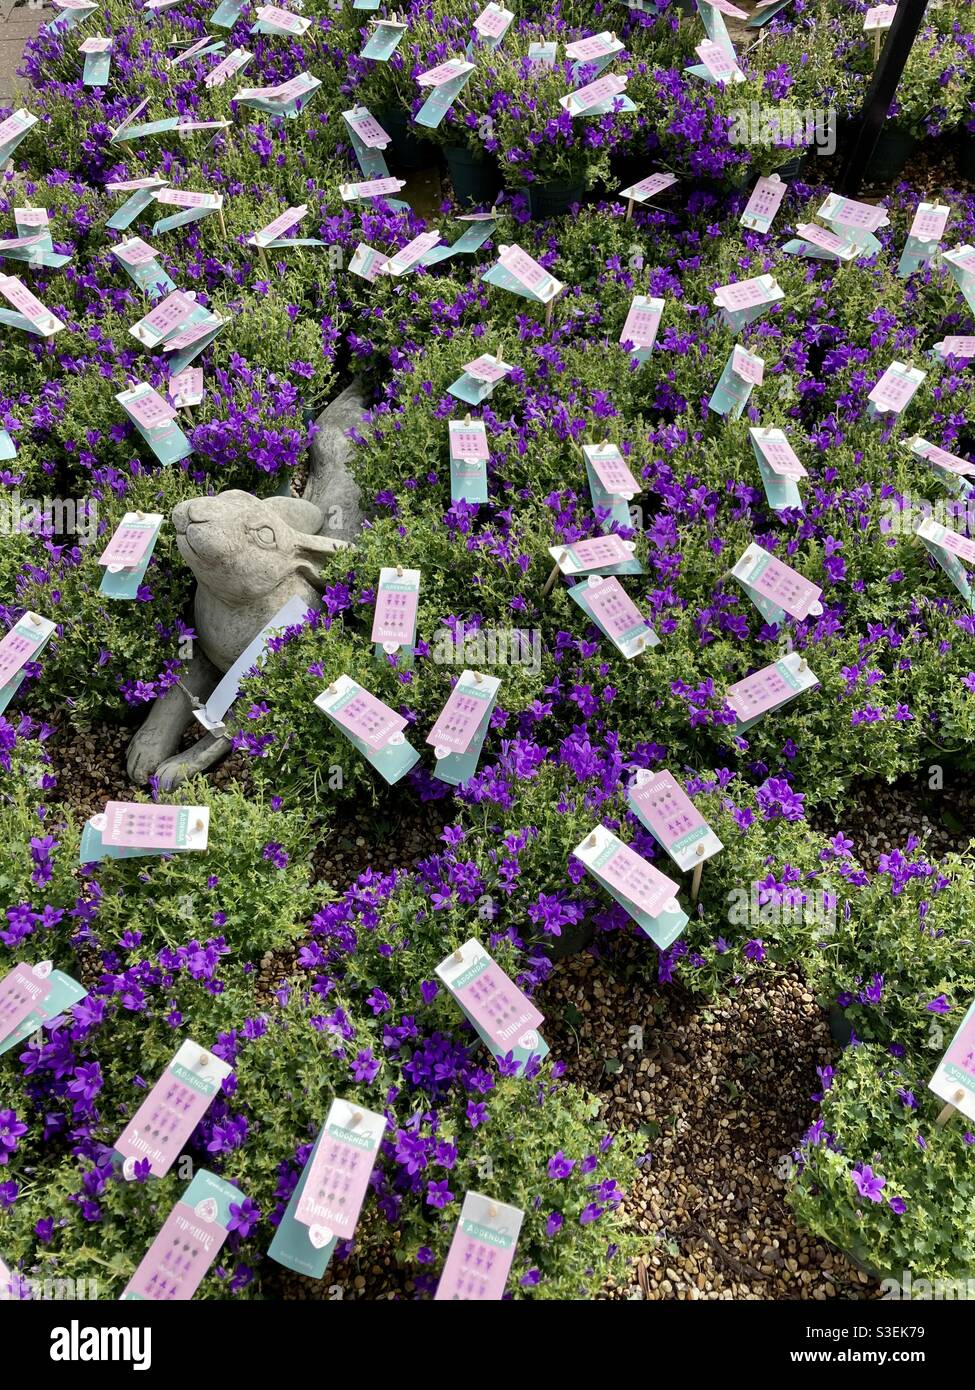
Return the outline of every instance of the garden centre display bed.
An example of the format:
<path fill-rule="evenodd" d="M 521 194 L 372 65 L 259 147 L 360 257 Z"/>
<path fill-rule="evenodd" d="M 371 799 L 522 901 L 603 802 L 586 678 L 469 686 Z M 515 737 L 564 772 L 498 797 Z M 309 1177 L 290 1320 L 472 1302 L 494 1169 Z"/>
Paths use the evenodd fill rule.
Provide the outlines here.
<path fill-rule="evenodd" d="M 975 1278 L 975 870 L 969 777 L 975 713 L 972 496 L 975 382 L 975 203 L 963 168 L 975 90 L 969 5 L 931 8 L 904 73 L 886 133 L 924 149 L 865 202 L 839 198 L 833 153 L 740 134 L 743 111 L 856 113 L 876 59 L 863 5 L 721 7 L 508 12 L 455 0 L 372 14 L 310 0 L 286 10 L 188 0 L 158 9 L 69 7 L 27 46 L 21 107 L 0 119 L 0 508 L 0 1292 L 35 1298 L 56 1277 L 103 1298 L 874 1299 L 886 1280 Z M 187 1210 L 212 1241 L 198 1265 L 167 1247 Z"/>

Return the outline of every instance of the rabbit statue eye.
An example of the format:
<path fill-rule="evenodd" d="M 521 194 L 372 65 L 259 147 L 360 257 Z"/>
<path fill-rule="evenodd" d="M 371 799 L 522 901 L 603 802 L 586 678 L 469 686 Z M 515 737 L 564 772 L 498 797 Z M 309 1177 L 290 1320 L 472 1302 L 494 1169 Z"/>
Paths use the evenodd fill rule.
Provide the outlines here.
<path fill-rule="evenodd" d="M 276 545 L 276 536 L 274 530 L 271 526 L 266 525 L 254 529 L 251 534 L 258 544 L 266 548 L 274 548 Z"/>

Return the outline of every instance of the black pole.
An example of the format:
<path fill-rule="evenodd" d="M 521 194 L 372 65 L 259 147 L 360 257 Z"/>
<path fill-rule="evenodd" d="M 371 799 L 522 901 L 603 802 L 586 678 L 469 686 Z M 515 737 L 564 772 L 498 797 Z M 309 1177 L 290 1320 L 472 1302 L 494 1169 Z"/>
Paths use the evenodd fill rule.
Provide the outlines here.
<path fill-rule="evenodd" d="M 885 122 L 902 74 L 925 13 L 928 0 L 900 0 L 864 102 L 847 145 L 838 191 L 847 196 L 857 195 Z"/>

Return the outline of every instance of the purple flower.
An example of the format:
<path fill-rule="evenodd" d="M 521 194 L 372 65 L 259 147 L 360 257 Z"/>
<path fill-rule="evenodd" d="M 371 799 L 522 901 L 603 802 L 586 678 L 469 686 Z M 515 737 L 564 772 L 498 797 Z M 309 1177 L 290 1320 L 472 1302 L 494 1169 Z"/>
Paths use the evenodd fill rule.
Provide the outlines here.
<path fill-rule="evenodd" d="M 227 1228 L 229 1232 L 236 1232 L 241 1239 L 247 1238 L 261 1218 L 261 1212 L 259 1208 L 249 1197 L 245 1197 L 241 1203 L 231 1203 L 229 1207 L 230 1218 Z"/>
<path fill-rule="evenodd" d="M 872 1202 L 879 1203 L 882 1199 L 882 1191 L 886 1184 L 886 1178 L 874 1173 L 870 1165 L 863 1164 L 854 1169 L 851 1175 L 854 1184 L 860 1196 Z"/>
<path fill-rule="evenodd" d="M 567 1159 L 560 1149 L 548 1162 L 548 1174 L 550 1178 L 558 1180 L 568 1177 L 575 1166 L 575 1161 Z"/>

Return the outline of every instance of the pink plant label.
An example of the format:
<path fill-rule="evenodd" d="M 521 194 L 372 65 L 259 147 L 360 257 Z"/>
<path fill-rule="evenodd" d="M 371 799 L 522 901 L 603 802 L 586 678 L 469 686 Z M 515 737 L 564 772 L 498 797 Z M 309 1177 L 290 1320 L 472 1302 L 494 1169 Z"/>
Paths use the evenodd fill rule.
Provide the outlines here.
<path fill-rule="evenodd" d="M 864 15 L 864 31 L 888 29 L 891 25 L 897 10 L 897 5 L 883 5 L 869 8 Z"/>
<path fill-rule="evenodd" d="M 624 92 L 626 85 L 626 78 L 609 74 L 577 89 L 568 95 L 568 99 L 573 109 L 582 112 L 591 107 L 619 96 Z"/>
<path fill-rule="evenodd" d="M 748 352 L 740 346 L 736 346 L 733 351 L 732 364 L 732 371 L 741 379 L 753 385 L 758 386 L 762 384 L 764 375 L 764 360 Z"/>
<path fill-rule="evenodd" d="M 463 59 L 453 58 L 423 73 L 419 74 L 416 80 L 421 87 L 437 88 L 444 85 L 462 74 L 466 69 L 468 65 Z"/>
<path fill-rule="evenodd" d="M 164 849 L 184 848 L 192 830 L 197 830 L 198 826 L 191 827 L 191 820 L 199 816 L 199 808 L 186 806 L 172 806 L 148 803 L 130 803 L 110 801 L 106 805 L 102 838 L 104 845 L 123 848 Z"/>
<path fill-rule="evenodd" d="M 386 273 L 398 274 L 416 264 L 425 254 L 429 250 L 440 242 L 441 238 L 439 232 L 431 231 L 419 235 L 388 259 L 384 268 Z"/>
<path fill-rule="evenodd" d="M 226 1240 L 227 1231 L 216 1219 L 215 1202 L 212 1207 L 200 1202 L 195 1209 L 178 1202 L 172 1209 L 125 1291 L 125 1296 L 154 1301 L 186 1301 L 191 1299 Z"/>
<path fill-rule="evenodd" d="M 142 393 L 131 398 L 125 405 L 126 410 L 138 423 L 151 430 L 160 427 L 175 418 L 177 412 L 168 402 L 151 387 L 147 387 Z"/>
<path fill-rule="evenodd" d="M 502 1299 L 515 1254 L 517 1238 L 523 1217 L 521 1210 L 498 1203 L 470 1190 L 466 1195 L 435 1295 L 435 1301 L 498 1301 Z"/>
<path fill-rule="evenodd" d="M 648 199 L 674 185 L 677 181 L 677 176 L 667 173 L 659 172 L 645 178 L 625 191 L 628 196 L 637 199 Z"/>
<path fill-rule="evenodd" d="M 402 180 L 395 177 L 388 177 L 343 186 L 352 192 L 353 196 L 360 198 L 368 198 L 397 193 L 402 186 Z"/>
<path fill-rule="evenodd" d="M 590 61 L 613 53 L 618 50 L 619 45 L 612 42 L 607 34 L 597 34 L 567 45 L 565 51 L 568 58 L 583 62 Z"/>
<path fill-rule="evenodd" d="M 34 325 L 40 327 L 51 318 L 50 312 L 16 276 L 0 277 L 0 291 L 12 306 Z"/>
<path fill-rule="evenodd" d="M 159 253 L 140 238 L 136 237 L 112 247 L 114 255 L 126 264 L 135 267 L 147 264 L 155 259 Z"/>
<path fill-rule="evenodd" d="M 783 438 L 764 438 L 762 431 L 754 431 L 753 435 L 764 458 L 773 472 L 780 476 L 797 479 L 807 476 L 807 472 L 789 442 Z"/>
<path fill-rule="evenodd" d="M 19 113 L 14 113 L 0 124 L 0 145 L 30 128 L 35 122 L 23 119 Z"/>
<path fill-rule="evenodd" d="M 601 484 L 608 493 L 628 499 L 637 495 L 641 490 L 641 485 L 628 467 L 618 449 L 614 446 L 607 449 L 592 449 L 587 452 L 587 458 Z"/>
<path fill-rule="evenodd" d="M 156 195 L 157 201 L 163 204 L 186 208 L 215 207 L 220 200 L 218 195 L 202 192 L 167 187 L 159 190 Z"/>
<path fill-rule="evenodd" d="M 730 0 L 706 0 L 706 3 L 716 10 L 729 17 L 740 20 L 745 20 L 749 17 L 748 13 L 742 10 L 730 2 Z"/>
<path fill-rule="evenodd" d="M 20 963 L 0 981 L 0 1042 L 11 1035 L 34 1010 L 41 1005 L 50 993 L 52 986 L 49 978 L 39 976 L 31 966 Z"/>
<path fill-rule="evenodd" d="M 410 579 L 399 582 L 394 578 L 381 582 L 377 597 L 371 636 L 371 642 L 383 644 L 387 643 L 399 645 L 412 643 L 415 628 L 418 603 L 418 584 Z"/>
<path fill-rule="evenodd" d="M 588 590 L 587 599 L 592 612 L 613 639 L 624 641 L 631 639 L 634 629 L 647 628 L 643 617 L 616 578 L 612 576 L 605 579 L 599 585 Z"/>
<path fill-rule="evenodd" d="M 769 302 L 775 298 L 774 285 L 770 287 L 763 277 L 757 277 L 746 281 L 734 283 L 718 288 L 715 293 L 715 299 L 721 307 L 732 311 L 756 307 Z"/>
<path fill-rule="evenodd" d="M 975 567 L 975 541 L 955 531 L 945 528 L 940 528 L 941 532 L 936 543 L 944 550 L 960 559 L 969 567 Z"/>
<path fill-rule="evenodd" d="M 849 258 L 851 247 L 836 234 L 815 224 L 798 224 L 797 230 L 801 238 L 810 244 L 819 248 L 833 253 L 843 258 Z"/>
<path fill-rule="evenodd" d="M 737 65 L 726 50 L 721 46 L 709 40 L 704 40 L 694 49 L 708 73 L 717 81 L 724 82 L 731 81 L 739 70 Z"/>
<path fill-rule="evenodd" d="M 484 953 L 466 970 L 462 971 L 448 986 L 468 1016 L 504 1055 L 525 1032 L 538 1029 L 545 1018 L 531 1001 L 490 956 Z"/>
<path fill-rule="evenodd" d="M 630 802 L 640 813 L 660 843 L 668 850 L 702 827 L 707 828 L 707 824 L 681 786 L 669 772 L 661 771 L 642 783 L 630 786 Z"/>
<path fill-rule="evenodd" d="M 922 241 L 939 241 L 944 233 L 950 214 L 950 208 L 937 206 L 932 209 L 920 207 L 916 213 L 909 234 L 916 239 Z"/>
<path fill-rule="evenodd" d="M 265 242 L 279 238 L 300 222 L 307 212 L 307 204 L 288 209 L 264 227 L 254 234 L 256 240 Z"/>
<path fill-rule="evenodd" d="M 481 691 L 474 685 L 459 679 L 437 720 L 426 739 L 427 744 L 459 754 L 465 754 L 484 717 L 485 711 L 490 703 L 493 686 Z"/>
<path fill-rule="evenodd" d="M 115 1144 L 115 1150 L 131 1164 L 148 1159 L 151 1174 L 158 1178 L 165 1176 L 208 1109 L 231 1067 L 194 1043 L 187 1041 L 180 1048 L 172 1061 L 149 1092 Z"/>
<path fill-rule="evenodd" d="M 620 342 L 631 342 L 636 348 L 649 349 L 654 346 L 661 319 L 661 311 L 656 308 L 650 308 L 634 300 L 630 307 L 620 338 Z"/>
<path fill-rule="evenodd" d="M 496 383 L 505 377 L 509 370 L 500 360 L 489 355 L 485 354 L 464 365 L 463 371 L 477 380 L 489 383 Z"/>
<path fill-rule="evenodd" d="M 100 566 L 118 566 L 124 569 L 131 569 L 138 565 L 153 540 L 157 530 L 156 526 L 150 522 L 131 522 L 125 521 L 117 528 L 108 545 L 97 560 Z"/>
<path fill-rule="evenodd" d="M 841 199 L 836 209 L 828 214 L 830 221 L 841 226 L 872 232 L 887 221 L 886 210 L 849 199 Z"/>
<path fill-rule="evenodd" d="M 386 744 L 394 734 L 401 733 L 408 721 L 360 687 L 354 687 L 348 696 L 329 710 L 330 715 L 349 733 L 362 741 L 370 751 L 376 752 Z"/>
<path fill-rule="evenodd" d="M 735 571 L 745 583 L 763 597 L 770 600 L 790 616 L 800 621 L 822 611 L 819 602 L 821 589 L 773 555 L 754 544 L 735 567 Z"/>
<path fill-rule="evenodd" d="M 170 378 L 168 385 L 168 392 L 174 404 L 179 405 L 190 404 L 202 399 L 203 391 L 203 369 L 194 367 L 189 367 Z"/>
<path fill-rule="evenodd" d="M 162 349 L 166 352 L 179 352 L 191 346 L 214 331 L 219 325 L 215 320 L 209 319 L 190 324 L 165 342 Z"/>
<path fill-rule="evenodd" d="M 508 272 L 526 288 L 536 293 L 541 297 L 550 295 L 553 278 L 542 266 L 518 246 L 509 246 L 499 250 L 499 261 Z"/>
<path fill-rule="evenodd" d="M 367 1113 L 373 1124 L 351 1123 L 357 1112 L 343 1102 L 334 1101 L 307 1174 L 302 1195 L 295 1212 L 297 1221 L 312 1228 L 312 1235 L 319 1231 L 321 1238 L 336 1236 L 346 1240 L 352 1238 L 367 1191 L 378 1148 L 378 1138 L 385 1123 L 382 1117 Z M 339 1106 L 351 1112 L 348 1123 L 339 1123 Z"/>
<path fill-rule="evenodd" d="M 781 180 L 763 176 L 757 182 L 752 192 L 745 210 L 745 216 L 771 221 L 777 213 L 786 192 L 787 184 Z"/>
<path fill-rule="evenodd" d="M 599 876 L 639 910 L 652 918 L 658 918 L 669 903 L 676 900 L 678 885 L 632 849 L 614 836 L 592 862 L 592 867 Z"/>
<path fill-rule="evenodd" d="M 568 552 L 576 570 L 593 570 L 624 562 L 632 558 L 632 552 L 619 535 L 612 533 L 607 535 L 574 542 L 563 548 Z M 558 547 L 554 547 L 556 553 L 561 553 Z"/>
<path fill-rule="evenodd" d="M 868 399 L 879 409 L 898 413 L 906 407 L 918 389 L 918 382 L 892 364 L 885 372 L 869 394 Z"/>
<path fill-rule="evenodd" d="M 259 21 L 271 24 L 278 28 L 297 35 L 303 34 L 307 28 L 309 21 L 280 8 L 273 6 L 262 6 L 257 8 L 256 15 Z"/>
<path fill-rule="evenodd" d="M 237 49 L 222 60 L 204 79 L 205 85 L 209 88 L 223 86 L 227 79 L 243 67 L 250 59 L 252 55 L 244 50 Z"/>
<path fill-rule="evenodd" d="M 197 303 L 187 295 L 177 290 L 165 297 L 142 321 L 142 326 L 151 331 L 154 337 L 160 338 L 165 336 L 182 323 L 198 309 Z"/>
<path fill-rule="evenodd" d="M 930 445 L 923 451 L 923 457 L 931 463 L 945 470 L 958 475 L 967 476 L 975 476 L 975 464 L 952 454 L 935 445 Z"/>
<path fill-rule="evenodd" d="M 741 722 L 746 722 L 780 705 L 796 694 L 801 688 L 798 682 L 794 683 L 786 667 L 780 662 L 766 668 L 731 686 L 727 693 L 727 701 Z"/>
<path fill-rule="evenodd" d="M 15 220 L 19 226 L 39 227 L 46 228 L 49 222 L 48 210 L 41 208 L 17 208 L 15 212 Z"/>
<path fill-rule="evenodd" d="M 487 37 L 499 37 L 505 33 L 511 21 L 511 13 L 498 7 L 489 5 L 474 21 L 474 27 L 478 32 Z"/>
<path fill-rule="evenodd" d="M 348 119 L 348 123 L 365 148 L 384 149 L 390 142 L 390 137 L 370 113 L 353 113 Z"/>
<path fill-rule="evenodd" d="M 490 456 L 484 426 L 452 424 L 449 430 L 450 453 L 452 458 L 459 460 L 487 460 Z"/>
<path fill-rule="evenodd" d="M 943 351 L 946 356 L 953 356 L 959 358 L 968 358 L 975 357 L 975 336 L 965 335 L 953 335 L 945 338 L 941 345 Z"/>
<path fill-rule="evenodd" d="M 17 623 L 0 641 L 0 688 L 6 685 L 41 649 L 49 636 L 51 628 L 47 622 L 35 627 L 26 617 Z"/>

